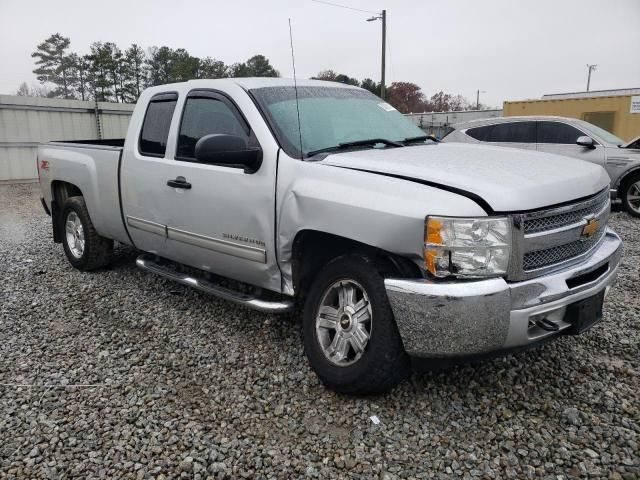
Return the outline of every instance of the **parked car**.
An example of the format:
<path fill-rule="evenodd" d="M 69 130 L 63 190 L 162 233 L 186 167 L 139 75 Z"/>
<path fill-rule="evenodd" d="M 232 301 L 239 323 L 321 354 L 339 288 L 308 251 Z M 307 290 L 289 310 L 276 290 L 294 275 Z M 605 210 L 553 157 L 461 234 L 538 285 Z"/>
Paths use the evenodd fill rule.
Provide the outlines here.
<path fill-rule="evenodd" d="M 440 361 L 503 353 L 569 334 L 579 334 L 601 320 L 605 292 L 615 278 L 621 254 L 621 239 L 607 226 L 610 204 L 607 173 L 599 166 L 550 154 L 433 142 L 391 106 L 361 88 L 327 82 L 256 78 L 189 81 L 144 90 L 132 115 L 126 139 L 51 143 L 38 147 L 37 160 L 43 207 L 51 214 L 54 242 L 61 242 L 71 266 L 87 272 L 108 265 L 115 240 L 143 251 L 136 261 L 140 268 L 254 309 L 280 314 L 301 305 L 304 349 L 312 367 L 326 385 L 342 392 L 363 394 L 386 391 L 408 375 L 412 358 Z"/>
<path fill-rule="evenodd" d="M 456 124 L 452 126 L 453 130 L 442 140 L 446 142 L 460 142 L 488 144 L 554 153 L 589 161 L 601 165 L 605 168 L 611 179 L 610 186 L 613 198 L 620 198 L 626 210 L 633 216 L 640 217 L 640 146 L 637 139 L 627 143 L 604 129 L 584 121 L 570 118 L 547 116 L 522 116 L 485 119 Z"/>

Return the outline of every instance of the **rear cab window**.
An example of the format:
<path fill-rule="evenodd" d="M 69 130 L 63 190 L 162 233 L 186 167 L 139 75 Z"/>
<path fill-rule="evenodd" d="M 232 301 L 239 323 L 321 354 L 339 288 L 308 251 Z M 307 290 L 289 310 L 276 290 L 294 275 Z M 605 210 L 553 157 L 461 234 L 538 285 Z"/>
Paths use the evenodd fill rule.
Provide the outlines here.
<path fill-rule="evenodd" d="M 178 96 L 176 92 L 168 92 L 154 95 L 149 102 L 145 115 L 141 130 L 138 147 L 140 154 L 145 156 L 160 157 L 164 157 L 166 149 L 169 131 Z"/>

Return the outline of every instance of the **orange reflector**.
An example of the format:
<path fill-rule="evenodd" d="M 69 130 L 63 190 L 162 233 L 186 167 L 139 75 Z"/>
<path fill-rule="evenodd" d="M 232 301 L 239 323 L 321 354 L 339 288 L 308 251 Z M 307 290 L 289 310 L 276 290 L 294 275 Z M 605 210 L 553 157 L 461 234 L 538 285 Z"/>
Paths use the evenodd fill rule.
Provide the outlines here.
<path fill-rule="evenodd" d="M 437 244 L 442 244 L 442 238 L 440 232 L 443 223 L 439 220 L 431 219 L 427 219 L 427 233 L 425 241 L 426 243 Z"/>

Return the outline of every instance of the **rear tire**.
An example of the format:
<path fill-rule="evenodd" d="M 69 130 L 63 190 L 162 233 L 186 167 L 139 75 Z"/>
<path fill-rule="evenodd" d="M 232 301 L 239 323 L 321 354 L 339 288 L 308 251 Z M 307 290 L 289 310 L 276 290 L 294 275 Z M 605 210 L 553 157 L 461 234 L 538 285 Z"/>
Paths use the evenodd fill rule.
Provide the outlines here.
<path fill-rule="evenodd" d="M 405 379 L 410 371 L 410 362 L 402 343 L 387 296 L 383 279 L 370 258 L 358 255 L 346 255 L 332 260 L 318 274 L 312 283 L 306 299 L 303 317 L 303 336 L 305 352 L 312 368 L 327 387 L 342 393 L 359 395 L 378 394 L 388 391 Z"/>
<path fill-rule="evenodd" d="M 626 211 L 631 215 L 635 217 L 640 217 L 640 174 L 634 174 L 623 181 L 619 192 L 619 196 Z"/>
<path fill-rule="evenodd" d="M 72 266 L 82 271 L 91 271 L 108 265 L 112 257 L 113 249 L 113 241 L 100 236 L 96 231 L 92 223 L 83 196 L 74 196 L 67 199 L 63 204 L 60 229 L 64 251 Z"/>

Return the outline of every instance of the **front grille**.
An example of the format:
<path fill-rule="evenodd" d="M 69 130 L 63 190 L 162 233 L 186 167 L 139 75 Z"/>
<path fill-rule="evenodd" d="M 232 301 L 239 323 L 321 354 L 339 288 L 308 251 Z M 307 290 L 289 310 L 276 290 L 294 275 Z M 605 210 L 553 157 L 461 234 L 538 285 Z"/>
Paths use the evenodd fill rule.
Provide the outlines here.
<path fill-rule="evenodd" d="M 529 271 L 557 264 L 582 255 L 587 252 L 597 244 L 602 238 L 606 230 L 603 225 L 593 236 L 585 240 L 578 240 L 562 245 L 546 249 L 525 253 L 523 260 L 523 270 Z"/>
<path fill-rule="evenodd" d="M 537 217 L 526 219 L 524 223 L 524 231 L 525 235 L 550 230 L 579 222 L 584 218 L 597 213 L 602 210 L 603 206 L 609 199 L 609 192 L 605 191 L 591 200 L 583 207 L 576 205 L 576 209 L 559 213 L 554 215 Z"/>
<path fill-rule="evenodd" d="M 514 247 L 508 275 L 509 280 L 515 281 L 528 279 L 568 265 L 586 255 L 605 237 L 610 203 L 608 190 L 604 190 L 590 198 L 571 204 L 529 213 L 512 215 L 514 230 Z M 589 219 L 595 219 L 599 222 L 597 230 L 590 238 L 583 235 L 583 230 Z"/>

